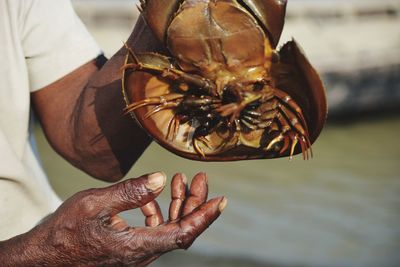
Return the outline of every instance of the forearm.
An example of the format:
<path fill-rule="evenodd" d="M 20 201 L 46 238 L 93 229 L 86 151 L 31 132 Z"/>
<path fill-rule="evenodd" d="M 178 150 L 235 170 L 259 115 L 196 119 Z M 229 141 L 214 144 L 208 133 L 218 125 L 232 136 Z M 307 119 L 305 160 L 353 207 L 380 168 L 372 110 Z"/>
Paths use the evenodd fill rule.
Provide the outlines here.
<path fill-rule="evenodd" d="M 93 61 L 82 67 L 74 73 L 39 91 L 33 95 L 34 104 L 47 137 L 54 149 L 71 163 L 82 170 L 95 177 L 104 180 L 115 181 L 121 178 L 144 151 L 151 141 L 147 134 L 136 123 L 130 116 L 124 115 L 123 110 L 125 106 L 122 94 L 121 83 L 122 68 L 127 51 L 122 47 L 99 71 Z M 137 51 L 143 51 L 155 48 L 148 46 L 156 44 L 142 22 L 134 31 L 126 43 Z"/>
<path fill-rule="evenodd" d="M 101 69 L 93 74 L 79 96 L 71 113 L 70 122 L 71 145 L 73 158 L 69 160 L 76 166 L 97 178 L 115 181 L 122 177 L 139 157 L 150 143 L 151 139 L 132 118 L 124 113 L 125 101 L 124 103 L 121 87 L 121 67 L 123 66 L 126 53 L 122 48 L 118 53 L 111 58 Z"/>

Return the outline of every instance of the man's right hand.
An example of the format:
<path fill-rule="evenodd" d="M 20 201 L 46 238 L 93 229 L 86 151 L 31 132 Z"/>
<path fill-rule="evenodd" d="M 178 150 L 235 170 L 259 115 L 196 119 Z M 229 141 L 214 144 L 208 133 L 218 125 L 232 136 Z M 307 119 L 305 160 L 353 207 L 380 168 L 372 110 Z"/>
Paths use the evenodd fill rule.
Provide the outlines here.
<path fill-rule="evenodd" d="M 160 172 L 134 179 L 130 179 L 106 188 L 85 190 L 76 194 L 61 205 L 59 209 L 39 225 L 27 233 L 4 242 L 0 242 L 0 261 L 7 266 L 116 266 L 145 266 L 166 252 L 180 248 L 187 249 L 200 234 L 219 216 L 226 204 L 226 199 L 222 197 L 212 199 L 207 201 L 208 188 L 206 175 L 202 173 L 197 174 L 193 179 L 190 190 L 187 190 L 186 179 L 184 175 L 180 174 L 175 175 L 171 184 L 172 199 L 169 212 L 169 220 L 164 222 L 160 209 L 155 199 L 165 187 L 166 175 Z M 146 227 L 131 228 L 118 214 L 120 212 L 141 207 L 143 213 L 146 217 Z"/>

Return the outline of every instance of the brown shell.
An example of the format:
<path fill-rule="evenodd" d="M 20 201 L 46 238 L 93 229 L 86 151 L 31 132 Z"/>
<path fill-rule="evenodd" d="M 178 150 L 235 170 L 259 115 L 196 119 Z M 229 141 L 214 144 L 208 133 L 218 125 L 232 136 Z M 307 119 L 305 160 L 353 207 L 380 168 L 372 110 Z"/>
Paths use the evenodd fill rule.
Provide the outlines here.
<path fill-rule="evenodd" d="M 239 134 L 228 131 L 221 126 L 204 137 L 210 141 L 211 145 L 202 143 L 198 144 L 206 154 L 202 157 L 195 150 L 189 136 L 192 130 L 188 124 L 181 124 L 177 129 L 177 136 L 172 138 L 168 137 L 174 113 L 173 109 L 166 109 L 158 112 L 149 117 L 145 116 L 155 106 L 145 106 L 134 110 L 134 116 L 139 123 L 157 142 L 170 151 L 185 158 L 204 161 L 229 161 L 249 159 L 273 158 L 286 156 L 290 153 L 280 154 L 276 151 L 265 151 L 260 144 L 265 143 L 266 136 L 263 130 L 243 132 Z M 315 141 L 319 135 L 325 122 L 327 114 L 327 104 L 323 84 L 318 74 L 307 59 L 298 44 L 293 40 L 284 45 L 279 52 L 280 60 L 272 64 L 270 71 L 273 85 L 278 89 L 287 93 L 302 109 L 308 128 L 311 144 Z M 167 45 L 170 32 L 170 26 L 177 12 L 185 1 L 185 5 L 193 5 L 207 0 L 142 0 L 143 16 L 157 38 L 163 42 L 171 54 L 179 54 L 179 47 L 171 47 Z M 270 46 L 275 48 L 279 40 L 283 27 L 286 8 L 286 1 L 274 0 L 240 0 L 240 8 L 244 8 L 251 14 L 258 25 L 269 38 Z M 156 73 L 149 71 L 133 71 L 128 69 L 124 71 L 123 87 L 131 90 L 124 90 L 125 98 L 127 105 L 154 96 L 165 95 L 172 92 L 174 84 Z M 150 64 L 164 69 L 175 68 L 175 63 L 183 65 L 178 58 L 170 58 L 165 55 L 147 53 L 137 55 L 141 63 Z M 186 71 L 196 71 L 196 60 L 190 60 Z M 302 153 L 302 149 L 298 145 L 294 154 Z M 193 52 L 203 53 L 201 48 L 195 46 L 197 50 Z M 127 63 L 133 62 L 128 55 Z M 236 0 L 219 0 L 231 2 Z M 229 20 L 224 22 L 229 26 Z M 231 56 L 235 56 L 231 51 Z"/>
<path fill-rule="evenodd" d="M 167 32 L 166 43 L 170 52 L 175 58 L 181 69 L 187 72 L 199 72 L 206 73 L 216 69 L 228 69 L 231 71 L 238 69 L 242 70 L 246 68 L 257 66 L 263 66 L 265 59 L 265 50 L 271 46 L 266 35 L 256 19 L 239 5 L 233 5 L 231 0 L 223 1 L 217 1 L 212 4 L 206 1 L 188 0 L 183 2 L 179 8 L 179 12 L 171 22 Z M 187 26 L 189 20 L 192 26 Z"/>
<path fill-rule="evenodd" d="M 286 10 L 287 0 L 241 0 L 246 6 L 250 10 L 260 22 L 263 27 L 269 34 L 271 39 L 272 39 L 271 43 L 274 48 L 278 45 L 279 41 L 284 25 Z"/>
<path fill-rule="evenodd" d="M 166 33 L 170 23 L 173 18 L 176 11 L 177 11 L 182 0 L 146 0 L 142 2 L 141 9 L 143 10 L 142 13 L 147 23 L 154 33 L 158 39 L 162 42 L 165 40 Z"/>
<path fill-rule="evenodd" d="M 283 29 L 286 10 L 287 0 L 242 0 L 243 6 L 251 12 L 259 21 L 262 26 L 269 34 L 272 41 L 272 46 L 276 47 L 279 41 Z M 184 0 L 144 0 L 142 3 L 142 13 L 148 24 L 160 41 L 165 41 L 165 39 L 169 25 L 174 17 L 175 14 Z M 197 2 L 192 0 L 190 1 Z"/>

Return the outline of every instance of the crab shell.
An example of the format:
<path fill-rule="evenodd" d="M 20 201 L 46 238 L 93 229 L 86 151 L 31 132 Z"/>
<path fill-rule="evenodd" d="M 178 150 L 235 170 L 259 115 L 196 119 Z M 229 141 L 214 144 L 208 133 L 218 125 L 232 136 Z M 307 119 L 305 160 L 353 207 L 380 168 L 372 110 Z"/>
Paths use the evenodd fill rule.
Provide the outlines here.
<path fill-rule="evenodd" d="M 279 51 L 279 60 L 271 64 L 271 75 L 276 87 L 291 96 L 302 109 L 308 127 L 310 142 L 314 143 L 321 131 L 326 120 L 327 112 L 327 103 L 323 84 L 317 72 L 312 66 L 296 41 L 292 40 L 285 44 Z M 165 110 L 153 115 L 152 119 L 145 118 L 146 108 L 141 108 L 134 111 L 135 117 L 142 127 L 150 133 L 159 144 L 177 155 L 194 160 L 209 161 L 229 161 L 249 159 L 271 158 L 289 156 L 288 154 L 280 155 L 266 152 L 252 144 L 252 139 L 259 143 L 262 135 L 262 131 L 255 131 L 249 135 L 236 136 L 222 130 L 207 136 L 217 145 L 205 153 L 205 157 L 200 156 L 190 149 L 190 144 L 186 142 L 189 126 L 182 125 L 174 142 L 167 139 L 166 134 L 172 118 L 174 114 L 172 110 Z M 249 11 L 255 18 L 268 37 L 271 47 L 276 50 L 283 28 L 287 2 L 282 0 L 241 0 L 239 5 Z M 123 78 L 124 88 L 136 88 L 132 90 L 125 90 L 126 104 L 150 97 L 169 93 L 171 89 L 170 83 L 161 77 L 144 71 L 126 72 Z M 147 0 L 142 2 L 142 15 L 156 37 L 161 42 L 168 48 L 167 41 L 168 28 L 178 9 L 183 1 L 173 0 Z M 160 60 L 157 56 L 158 62 L 152 61 L 152 63 L 163 67 L 168 67 L 169 62 Z M 217 151 L 216 146 L 226 148 L 221 152 Z M 294 154 L 301 153 L 301 149 L 297 147 Z M 185 0 L 195 3 L 203 0 Z M 202 148 L 207 150 L 206 145 Z"/>
<path fill-rule="evenodd" d="M 286 10 L 287 0 L 242 0 L 245 8 L 252 12 L 252 13 L 259 22 L 259 24 L 270 37 L 272 46 L 275 48 L 279 41 L 283 29 Z M 163 42 L 165 41 L 167 32 L 170 24 L 175 14 L 183 0 L 146 0 L 141 2 L 143 11 L 142 13 L 146 21 L 158 39 Z M 196 1 L 201 3 L 201 0 Z"/>

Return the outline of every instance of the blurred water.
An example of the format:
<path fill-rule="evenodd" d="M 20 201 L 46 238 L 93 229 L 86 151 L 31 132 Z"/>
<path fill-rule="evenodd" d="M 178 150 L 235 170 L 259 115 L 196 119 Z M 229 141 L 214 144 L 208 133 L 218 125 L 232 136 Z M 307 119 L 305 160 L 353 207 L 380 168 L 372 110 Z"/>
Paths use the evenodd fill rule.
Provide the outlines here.
<path fill-rule="evenodd" d="M 291 162 L 286 159 L 250 161 L 233 163 L 203 163 L 190 161 L 174 156 L 154 143 L 147 151 L 127 176 L 138 176 L 144 173 L 162 170 L 170 177 L 176 172 L 185 172 L 189 177 L 200 171 L 206 171 L 209 175 L 211 196 L 224 195 L 229 198 L 229 204 L 223 215 L 194 245 L 190 251 L 195 254 L 194 258 L 181 253 L 164 257 L 157 266 L 216 266 L 212 262 L 218 261 L 220 266 L 266 266 L 272 263 L 281 266 L 400 266 L 400 144 L 397 140 L 400 129 L 400 117 L 375 121 L 352 123 L 345 125 L 330 125 L 323 132 L 320 138 L 314 146 L 315 157 L 309 161 L 303 161 L 300 156 Z M 62 162 L 45 143 L 42 135 L 39 131 L 38 141 L 45 167 L 54 187 L 62 197 L 67 197 L 80 189 L 105 185 L 89 178 Z M 124 215 L 132 224 L 143 225 L 142 218 L 139 213 L 130 212 Z M 161 207 L 166 210 L 169 202 L 167 189 L 160 198 Z M 196 265 L 188 264 L 193 258 Z M 212 259 L 206 259 L 203 254 Z"/>

